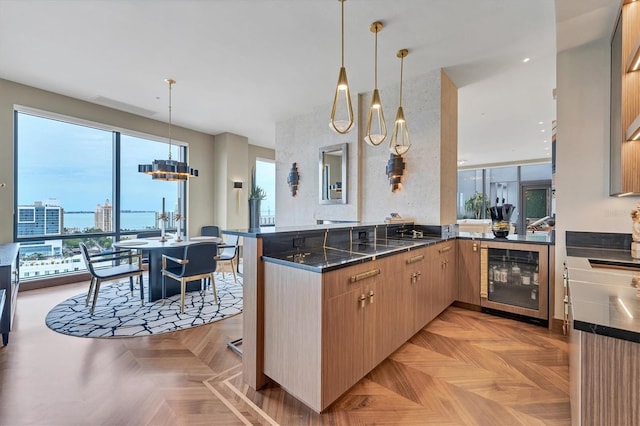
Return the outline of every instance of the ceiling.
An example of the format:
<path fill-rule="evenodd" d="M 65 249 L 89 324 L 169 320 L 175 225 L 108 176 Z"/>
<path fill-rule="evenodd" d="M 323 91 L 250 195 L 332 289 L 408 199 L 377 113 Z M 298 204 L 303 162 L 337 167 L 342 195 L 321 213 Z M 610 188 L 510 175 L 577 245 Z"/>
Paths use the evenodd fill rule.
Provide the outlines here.
<path fill-rule="evenodd" d="M 247 136 L 251 144 L 275 148 L 275 123 L 327 104 L 327 121 L 340 64 L 340 2 L 333 0 L 0 0 L 0 74 L 1 78 L 160 120 L 168 121 L 168 89 L 163 80 L 169 76 L 177 81 L 173 89 L 173 124 L 213 134 L 229 132 Z M 436 68 L 445 68 L 459 89 L 459 160 L 466 160 L 465 166 L 548 158 L 552 122 L 555 118 L 555 52 L 609 36 L 621 1 L 617 0 L 350 0 L 345 3 L 345 62 L 352 94 L 373 90 L 373 36 L 368 26 L 378 19 L 386 25 L 379 35 L 379 87 L 398 85 L 399 76 L 398 48 L 409 48 L 404 68 L 405 80 Z M 385 104 L 391 103 L 394 112 L 396 100 L 382 99 Z"/>

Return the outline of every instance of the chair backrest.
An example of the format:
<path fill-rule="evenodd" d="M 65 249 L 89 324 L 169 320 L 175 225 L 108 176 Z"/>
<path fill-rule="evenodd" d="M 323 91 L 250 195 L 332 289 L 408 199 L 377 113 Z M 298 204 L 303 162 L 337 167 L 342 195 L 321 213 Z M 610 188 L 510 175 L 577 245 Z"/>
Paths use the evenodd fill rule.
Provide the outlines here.
<path fill-rule="evenodd" d="M 187 259 L 190 261 L 183 265 L 181 276 L 185 277 L 197 275 L 215 271 L 217 264 L 215 258 L 218 252 L 218 244 L 214 242 L 202 242 L 200 243 L 192 244 L 185 247 L 183 259 Z"/>
<path fill-rule="evenodd" d="M 145 231 L 137 233 L 136 238 L 144 238 L 157 237 L 161 235 L 161 231 L 159 230 L 155 230 L 153 231 Z"/>
<path fill-rule="evenodd" d="M 93 267 L 93 265 L 90 260 L 90 255 L 86 246 L 84 243 L 80 242 L 79 245 L 80 248 L 87 268 L 92 275 L 95 276 L 95 271 Z"/>
<path fill-rule="evenodd" d="M 210 225 L 212 226 L 202 226 L 200 235 L 203 236 L 208 236 L 219 237 L 220 235 L 220 231 L 218 226 Z"/>
<path fill-rule="evenodd" d="M 226 260 L 230 259 L 235 257 L 238 252 L 238 245 L 239 235 L 225 235 L 225 245 L 234 247 L 226 247 L 221 250 L 219 254 L 222 259 Z"/>

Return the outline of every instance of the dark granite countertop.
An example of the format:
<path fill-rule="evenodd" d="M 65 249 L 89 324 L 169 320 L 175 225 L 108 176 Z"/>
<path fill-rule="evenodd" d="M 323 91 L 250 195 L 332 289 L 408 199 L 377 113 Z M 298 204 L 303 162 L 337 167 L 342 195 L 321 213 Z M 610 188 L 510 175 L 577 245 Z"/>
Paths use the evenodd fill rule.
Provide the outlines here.
<path fill-rule="evenodd" d="M 631 235 L 626 234 L 566 231 L 566 263 L 574 329 L 640 343 L 640 259 L 633 258 L 630 251 Z"/>
<path fill-rule="evenodd" d="M 262 257 L 264 261 L 303 269 L 315 272 L 322 273 L 354 264 L 362 263 L 374 260 L 378 258 L 409 251 L 445 240 L 434 236 L 430 238 L 417 239 L 379 240 L 374 242 L 362 243 L 332 247 L 322 247 L 306 248 L 298 250 L 292 250 Z"/>
<path fill-rule="evenodd" d="M 613 268 L 609 265 L 598 263 L 596 258 L 568 256 L 566 260 L 574 327 L 579 330 L 640 343 L 640 269 L 636 271 Z M 614 254 L 608 253 L 609 258 Z"/>

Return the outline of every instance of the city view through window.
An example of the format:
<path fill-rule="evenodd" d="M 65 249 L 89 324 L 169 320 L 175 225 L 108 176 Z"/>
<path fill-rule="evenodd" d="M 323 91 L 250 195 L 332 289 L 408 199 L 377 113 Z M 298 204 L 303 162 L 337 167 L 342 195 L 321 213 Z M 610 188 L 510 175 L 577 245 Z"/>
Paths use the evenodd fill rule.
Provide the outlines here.
<path fill-rule="evenodd" d="M 124 134 L 24 113 L 19 111 L 16 115 L 16 144 L 17 162 L 15 236 L 21 244 L 20 254 L 21 258 L 20 271 L 21 279 L 40 278 L 46 276 L 86 270 L 77 244 L 83 240 L 94 253 L 110 249 L 113 239 L 135 236 L 136 231 L 158 230 L 160 226 L 158 218 L 164 204 L 169 219 L 166 225 L 167 230 L 176 228 L 174 216 L 179 198 L 182 204 L 179 209 L 184 213 L 184 183 L 153 180 L 147 175 L 138 172 L 138 164 L 146 164 L 155 159 L 169 158 L 169 144 Z M 171 145 L 171 158 L 184 158 L 187 150 L 183 147 Z"/>

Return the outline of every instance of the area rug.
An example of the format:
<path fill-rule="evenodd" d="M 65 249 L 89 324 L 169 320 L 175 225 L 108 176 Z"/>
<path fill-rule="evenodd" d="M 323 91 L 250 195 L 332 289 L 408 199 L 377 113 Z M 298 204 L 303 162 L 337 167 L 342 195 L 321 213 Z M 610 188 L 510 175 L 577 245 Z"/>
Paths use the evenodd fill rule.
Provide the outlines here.
<path fill-rule="evenodd" d="M 176 331 L 211 323 L 242 313 L 242 277 L 238 275 L 238 283 L 235 283 L 231 274 L 226 274 L 224 279 L 220 273 L 216 273 L 215 277 L 219 303 L 215 304 L 210 286 L 205 292 L 192 291 L 186 293 L 184 314 L 180 314 L 180 294 L 168 297 L 164 304 L 162 300 L 147 302 L 141 307 L 139 296 L 139 290 L 136 286 L 132 297 L 128 280 L 112 284 L 106 283 L 101 287 L 94 313 L 90 315 L 90 307 L 85 307 L 86 293 L 77 295 L 55 306 L 47 315 L 45 321 L 47 326 L 56 332 L 79 337 L 110 338 L 135 337 Z"/>

